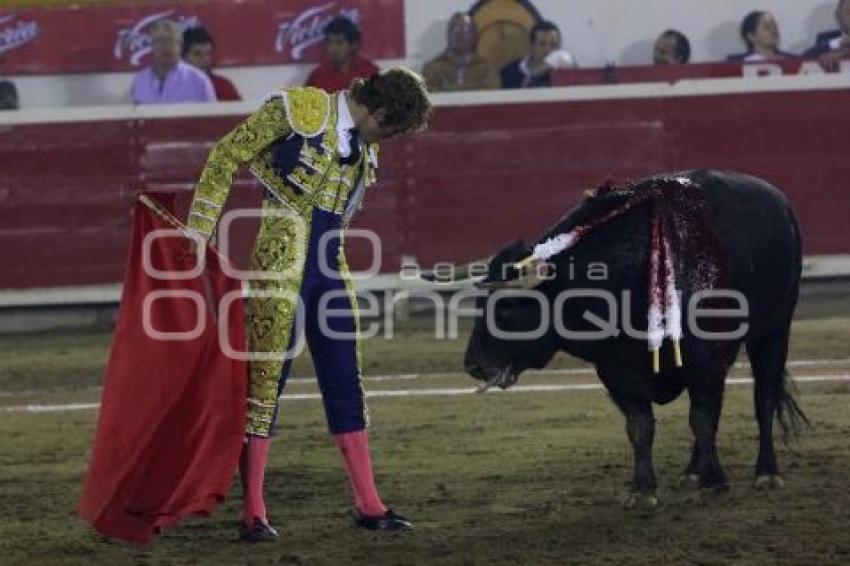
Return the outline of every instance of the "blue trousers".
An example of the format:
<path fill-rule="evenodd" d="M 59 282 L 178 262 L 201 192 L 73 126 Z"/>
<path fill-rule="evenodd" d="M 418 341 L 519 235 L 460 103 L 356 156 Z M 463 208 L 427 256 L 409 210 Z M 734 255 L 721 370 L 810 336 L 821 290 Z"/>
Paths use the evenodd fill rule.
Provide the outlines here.
<path fill-rule="evenodd" d="M 303 324 L 295 317 L 289 348 L 290 353 L 298 338 L 305 337 L 311 355 L 323 401 L 328 427 L 333 434 L 363 430 L 367 424 L 367 414 L 361 380 L 356 298 L 353 294 L 349 272 L 344 257 L 344 247 L 340 239 L 341 216 L 317 208 L 313 210 L 307 253 L 299 296 L 303 309 Z M 278 397 L 283 391 L 290 373 L 293 359 L 291 355 L 283 365 L 278 384 Z M 278 402 L 272 425 L 272 435 L 277 434 L 279 427 L 280 402 Z M 331 333 L 344 333 L 345 336 L 335 336 Z M 322 329 L 322 318 L 326 322 Z"/>

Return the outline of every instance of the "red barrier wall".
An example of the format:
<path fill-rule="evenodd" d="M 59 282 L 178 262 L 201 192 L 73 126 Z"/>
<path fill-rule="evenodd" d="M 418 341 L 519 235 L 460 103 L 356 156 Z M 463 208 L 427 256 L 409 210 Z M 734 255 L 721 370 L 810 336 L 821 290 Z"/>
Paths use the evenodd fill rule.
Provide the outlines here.
<path fill-rule="evenodd" d="M 802 220 L 806 254 L 850 253 L 850 234 L 845 228 L 850 195 L 846 134 L 850 129 L 849 90 L 816 90 L 804 92 L 757 93 L 620 100 L 557 101 L 548 103 L 439 107 L 428 133 L 387 144 L 381 154 L 381 182 L 371 189 L 354 227 L 374 229 L 382 239 L 382 271 L 397 270 L 401 254 L 414 255 L 424 267 L 438 261 L 461 261 L 490 254 L 514 237 L 534 238 L 577 202 L 584 190 L 610 179 L 618 182 L 659 172 L 690 168 L 731 168 L 764 177 L 785 190 Z M 137 189 L 183 191 L 177 205 L 184 215 L 192 189 L 212 142 L 239 120 L 237 116 L 107 121 L 102 122 L 0 126 L 0 289 L 120 282 L 132 194 Z M 236 184 L 230 208 L 259 202 L 255 184 L 246 176 Z M 237 231 L 237 263 L 242 263 L 255 224 L 245 221 Z M 369 265 L 367 246 L 352 241 L 349 248 L 355 267 Z"/>
<path fill-rule="evenodd" d="M 765 62 L 748 62 L 696 63 L 680 65 L 664 65 L 591 68 L 577 68 L 552 71 L 552 86 L 568 86 L 662 82 L 673 83 L 684 80 L 693 79 L 728 78 L 750 76 L 823 74 L 824 72 L 816 61 L 791 58 Z M 841 62 L 843 72 L 850 68 L 850 58 Z"/>

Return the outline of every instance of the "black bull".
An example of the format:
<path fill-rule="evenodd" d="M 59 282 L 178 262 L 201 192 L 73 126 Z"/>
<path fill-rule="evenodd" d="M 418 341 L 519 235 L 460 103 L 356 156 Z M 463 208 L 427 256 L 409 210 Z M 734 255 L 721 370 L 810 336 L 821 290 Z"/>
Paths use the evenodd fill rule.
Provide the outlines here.
<path fill-rule="evenodd" d="M 773 443 L 774 414 L 786 432 L 806 418 L 787 390 L 786 362 L 791 321 L 797 301 L 801 272 L 801 241 L 796 220 L 782 192 L 761 179 L 733 172 L 697 171 L 666 177 L 654 177 L 623 188 L 602 187 L 562 218 L 539 242 L 591 222 L 631 201 L 636 206 L 593 227 L 571 248 L 550 258 L 548 276 L 532 285 L 548 301 L 496 289 L 515 283 L 522 274 L 515 264 L 530 254 L 533 248 L 517 243 L 495 255 L 482 286 L 492 289 L 478 304 L 483 314 L 477 319 L 467 349 L 465 365 L 472 377 L 505 387 L 513 384 L 524 369 L 544 367 L 556 352 L 564 351 L 591 363 L 626 420 L 626 432 L 634 450 L 634 474 L 626 505 L 656 505 L 656 479 L 651 458 L 655 426 L 652 403 L 669 403 L 687 389 L 690 399 L 689 423 L 694 436 L 693 450 L 682 479 L 707 489 L 727 489 L 728 483 L 717 454 L 716 439 L 726 377 L 737 357 L 741 343 L 745 343 L 755 381 L 754 401 L 759 430 L 756 485 L 766 487 L 781 487 Z M 654 372 L 646 340 L 623 327 L 647 329 L 652 215 L 654 206 L 661 206 L 673 253 L 677 289 L 681 293 L 684 365 L 677 368 L 670 339 L 666 340 L 660 352 L 660 373 Z M 716 333 L 737 331 L 738 337 L 697 336 L 688 321 L 689 307 L 727 310 L 726 318 L 697 318 L 696 329 Z M 610 303 L 597 297 L 573 296 L 559 304 L 560 313 L 553 313 L 559 292 L 578 289 L 602 291 L 616 299 L 618 316 L 612 317 Z M 565 331 L 599 331 L 599 320 L 614 321 L 615 330 L 602 339 L 577 338 Z M 689 306 L 695 294 L 709 289 L 738 291 L 744 299 L 718 295 Z M 542 336 L 533 340 L 517 339 L 507 333 L 533 330 L 543 323 Z M 562 317 L 560 325 L 553 323 L 556 315 Z"/>

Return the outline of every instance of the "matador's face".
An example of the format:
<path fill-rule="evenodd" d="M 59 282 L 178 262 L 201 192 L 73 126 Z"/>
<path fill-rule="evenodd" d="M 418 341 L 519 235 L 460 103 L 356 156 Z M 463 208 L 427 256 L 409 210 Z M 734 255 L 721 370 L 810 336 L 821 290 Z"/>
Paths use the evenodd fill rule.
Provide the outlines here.
<path fill-rule="evenodd" d="M 399 127 L 383 125 L 383 121 L 385 113 L 382 108 L 374 112 L 366 114 L 358 125 L 358 131 L 362 140 L 367 143 L 374 143 L 391 138 L 400 133 Z"/>

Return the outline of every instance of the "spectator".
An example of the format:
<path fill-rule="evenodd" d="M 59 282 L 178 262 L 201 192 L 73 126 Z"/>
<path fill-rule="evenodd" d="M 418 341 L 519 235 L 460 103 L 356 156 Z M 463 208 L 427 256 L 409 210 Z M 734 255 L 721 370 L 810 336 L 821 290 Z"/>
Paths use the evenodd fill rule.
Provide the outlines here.
<path fill-rule="evenodd" d="M 773 15 L 766 11 L 752 11 L 743 19 L 740 29 L 740 35 L 747 47 L 747 52 L 730 55 L 726 60 L 731 61 L 753 62 L 796 57 L 779 49 L 780 35 L 778 25 Z"/>
<path fill-rule="evenodd" d="M 663 65 L 686 64 L 690 61 L 691 49 L 690 43 L 688 39 L 682 32 L 672 29 L 668 29 L 661 34 L 657 39 L 654 46 L 653 59 L 655 65 Z"/>
<path fill-rule="evenodd" d="M 551 85 L 551 70 L 555 68 L 575 67 L 574 59 L 567 51 L 560 49 L 561 43 L 561 36 L 559 28 L 553 23 L 548 21 L 543 21 L 536 24 L 530 32 L 531 51 L 527 57 L 512 62 L 501 68 L 501 75 L 502 87 L 508 88 L 545 87 Z"/>
<path fill-rule="evenodd" d="M 0 111 L 7 110 L 15 110 L 19 109 L 19 99 L 17 90 L 15 86 L 11 81 L 5 80 L 0 80 Z"/>
<path fill-rule="evenodd" d="M 213 40 L 207 29 L 201 26 L 184 29 L 183 36 L 182 56 L 185 61 L 206 73 L 213 85 L 215 92 L 218 101 L 239 101 L 241 97 L 232 82 L 223 76 L 212 72 L 213 50 Z"/>
<path fill-rule="evenodd" d="M 168 20 L 159 20 L 151 26 L 152 58 L 152 65 L 135 76 L 131 90 L 132 101 L 136 104 L 158 104 L 200 102 L 216 102 L 214 87 L 209 78 L 200 70 L 180 59 L 182 36 L 179 26 L 175 22 Z"/>
<path fill-rule="evenodd" d="M 803 56 L 808 59 L 817 59 L 826 71 L 838 71 L 840 60 L 850 57 L 850 0 L 839 0 L 836 10 L 836 19 L 839 25 L 839 29 L 829 31 L 818 34 L 815 45 L 806 51 Z"/>
<path fill-rule="evenodd" d="M 379 72 L 378 68 L 372 61 L 359 57 L 358 53 L 361 41 L 361 34 L 356 24 L 346 17 L 340 16 L 329 22 L 324 31 L 324 43 L 327 54 L 328 61 L 315 68 L 310 74 L 307 80 L 307 85 L 317 87 L 330 92 L 336 92 L 348 89 L 354 80 L 360 78 L 367 78 Z"/>
<path fill-rule="evenodd" d="M 428 62 L 423 69 L 423 75 L 431 91 L 453 91 L 494 89 L 500 87 L 500 79 L 498 71 L 492 64 L 477 54 L 477 30 L 471 17 L 467 13 L 457 12 L 450 18 L 447 30 L 447 48 L 442 54 Z"/>

